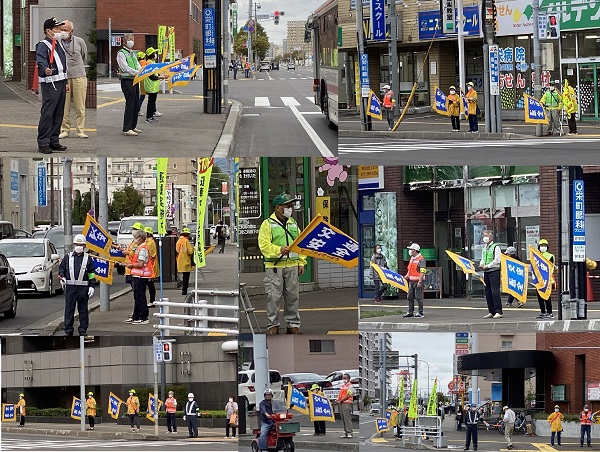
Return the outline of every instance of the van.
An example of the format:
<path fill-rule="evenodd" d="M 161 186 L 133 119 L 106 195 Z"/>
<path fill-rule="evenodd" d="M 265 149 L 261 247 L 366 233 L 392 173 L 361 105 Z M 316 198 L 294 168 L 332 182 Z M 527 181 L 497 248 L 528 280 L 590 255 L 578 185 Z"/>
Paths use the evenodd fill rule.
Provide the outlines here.
<path fill-rule="evenodd" d="M 43 237 L 48 239 L 55 247 L 57 252 L 61 258 L 65 255 L 65 244 L 64 225 L 57 225 L 59 226 L 54 226 L 48 229 Z M 78 234 L 82 233 L 85 225 L 73 225 L 72 228 L 73 237 Z"/>
<path fill-rule="evenodd" d="M 247 401 L 248 407 L 247 405 L 248 410 L 253 410 L 256 406 L 255 370 L 250 370 L 238 371 L 238 397 L 245 396 Z M 282 377 L 278 370 L 269 370 L 270 380 L 269 388 L 273 391 L 273 399 L 283 401 L 285 397 L 282 387 Z"/>
<path fill-rule="evenodd" d="M 120 222 L 119 227 L 117 234 L 117 244 L 127 246 L 133 239 L 132 230 L 132 226 L 137 222 L 139 222 L 145 227 L 151 226 L 156 235 L 158 228 L 158 216 L 131 216 L 129 217 L 123 217 Z"/>
<path fill-rule="evenodd" d="M 7 221 L 0 221 L 0 240 L 3 239 L 11 239 L 16 238 L 14 228 L 12 223 Z"/>

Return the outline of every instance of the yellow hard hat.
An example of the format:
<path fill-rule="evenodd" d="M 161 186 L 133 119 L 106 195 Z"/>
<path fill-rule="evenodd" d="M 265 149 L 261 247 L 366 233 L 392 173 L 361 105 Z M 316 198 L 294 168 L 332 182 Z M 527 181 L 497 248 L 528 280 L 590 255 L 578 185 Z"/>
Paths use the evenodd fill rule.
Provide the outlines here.
<path fill-rule="evenodd" d="M 149 226 L 148 226 L 144 228 L 144 232 L 148 233 L 149 234 L 154 234 L 153 228 Z"/>
<path fill-rule="evenodd" d="M 138 57 L 138 59 L 144 59 L 146 55 L 143 51 L 139 51 L 137 55 Z"/>
<path fill-rule="evenodd" d="M 133 389 L 132 389 L 128 392 L 134 394 L 137 392 Z"/>
<path fill-rule="evenodd" d="M 93 392 L 90 391 L 90 393 L 89 391 L 87 395 L 89 396 L 93 396 Z"/>
<path fill-rule="evenodd" d="M 182 234 L 190 234 L 191 232 L 191 230 L 189 228 L 185 227 L 184 229 L 183 227 Z"/>
<path fill-rule="evenodd" d="M 538 243 L 538 245 L 548 245 L 548 241 L 545 239 L 541 239 Z"/>
<path fill-rule="evenodd" d="M 24 395 L 25 394 L 21 393 L 20 392 L 19 397 L 24 397 Z"/>
<path fill-rule="evenodd" d="M 143 224 L 140 222 L 135 222 L 131 228 L 133 230 L 143 230 L 144 228 Z"/>
<path fill-rule="evenodd" d="M 152 47 L 149 47 L 146 51 L 146 55 L 149 56 L 156 53 L 158 51 Z"/>
<path fill-rule="evenodd" d="M 449 89 L 452 90 L 454 89 L 455 91 L 455 86 L 450 86 Z"/>
<path fill-rule="evenodd" d="M 473 87 L 474 87 L 474 83 L 470 81 L 471 82 L 469 82 L 465 85 L 469 86 L 469 85 Z"/>

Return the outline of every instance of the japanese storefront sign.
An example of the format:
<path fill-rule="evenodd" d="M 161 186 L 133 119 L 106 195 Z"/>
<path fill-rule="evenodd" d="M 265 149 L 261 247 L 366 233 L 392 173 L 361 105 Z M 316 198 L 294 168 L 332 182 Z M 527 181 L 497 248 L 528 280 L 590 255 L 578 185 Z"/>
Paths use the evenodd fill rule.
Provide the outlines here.
<path fill-rule="evenodd" d="M 442 30 L 445 33 L 457 33 L 457 27 L 455 19 L 456 18 L 455 5 L 455 0 L 441 0 L 441 4 Z"/>
<path fill-rule="evenodd" d="M 217 59 L 216 58 L 216 27 L 215 8 L 204 8 L 203 15 L 203 32 L 204 54 L 204 67 L 209 68 L 216 68 Z"/>
<path fill-rule="evenodd" d="M 419 39 L 422 40 L 447 37 L 445 33 L 456 33 L 440 27 L 441 18 L 439 10 L 418 12 Z M 471 36 L 480 36 L 480 14 L 478 6 L 470 6 L 463 9 L 463 32 Z M 455 30 L 458 30 L 458 13 L 456 9 L 454 16 L 455 18 Z"/>
<path fill-rule="evenodd" d="M 372 31 L 371 36 L 374 41 L 386 41 L 386 27 L 385 0 L 371 0 L 371 21 Z"/>
<path fill-rule="evenodd" d="M 499 74 L 499 45 L 490 45 L 489 48 L 490 84 L 490 94 L 495 96 L 499 95 L 500 91 Z"/>
<path fill-rule="evenodd" d="M 572 205 L 573 213 L 572 221 L 573 249 L 573 262 L 585 262 L 586 254 L 585 219 L 584 196 L 584 180 L 574 180 L 573 183 Z"/>
<path fill-rule="evenodd" d="M 361 97 L 368 98 L 371 90 L 370 87 L 369 71 L 368 56 L 367 54 L 360 54 L 360 79 L 361 93 Z"/>

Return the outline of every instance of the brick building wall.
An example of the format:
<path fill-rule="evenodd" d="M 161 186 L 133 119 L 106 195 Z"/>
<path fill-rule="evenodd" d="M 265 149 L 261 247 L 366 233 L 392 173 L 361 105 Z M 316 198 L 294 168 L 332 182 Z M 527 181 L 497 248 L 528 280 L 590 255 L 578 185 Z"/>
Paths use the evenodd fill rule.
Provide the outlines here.
<path fill-rule="evenodd" d="M 546 385 L 545 389 L 546 405 L 548 409 L 556 404 L 560 406 L 561 412 L 573 414 L 579 413 L 584 403 L 588 403 L 592 412 L 600 409 L 600 401 L 588 402 L 585 391 L 585 383 L 596 382 L 600 381 L 600 333 L 577 332 L 579 333 L 538 333 L 536 340 L 538 350 L 544 350 L 552 352 L 555 357 L 555 368 L 546 375 Z M 567 402 L 558 402 L 554 403 L 551 399 L 551 385 L 566 384 L 566 396 Z"/>

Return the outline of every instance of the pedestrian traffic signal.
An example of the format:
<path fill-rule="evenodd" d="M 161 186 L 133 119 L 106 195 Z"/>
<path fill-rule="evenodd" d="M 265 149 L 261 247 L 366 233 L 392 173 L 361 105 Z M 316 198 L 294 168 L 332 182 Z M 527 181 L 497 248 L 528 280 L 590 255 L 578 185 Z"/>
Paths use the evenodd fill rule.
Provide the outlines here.
<path fill-rule="evenodd" d="M 164 342 L 162 343 L 163 357 L 163 361 L 166 362 L 171 362 L 172 360 L 172 344 L 169 342 Z"/>
<path fill-rule="evenodd" d="M 280 14 L 280 12 L 279 11 L 275 11 L 274 14 L 274 24 L 277 25 L 279 24 Z"/>
<path fill-rule="evenodd" d="M 559 16 L 556 14 L 549 14 L 547 17 L 547 39 L 558 39 L 560 35 L 560 31 Z"/>

